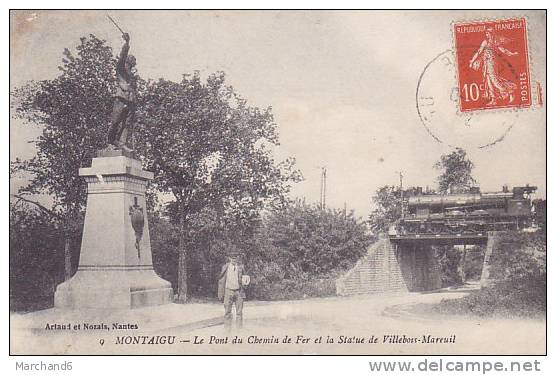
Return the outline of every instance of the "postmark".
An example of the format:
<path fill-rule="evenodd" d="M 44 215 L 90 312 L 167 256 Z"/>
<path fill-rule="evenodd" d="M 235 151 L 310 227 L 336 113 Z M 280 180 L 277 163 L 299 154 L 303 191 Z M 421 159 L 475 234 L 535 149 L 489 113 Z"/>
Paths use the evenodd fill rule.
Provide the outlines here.
<path fill-rule="evenodd" d="M 519 18 L 453 22 L 448 30 L 453 34 L 453 47 L 440 52 L 426 63 L 419 77 L 416 92 L 416 108 L 421 123 L 434 140 L 453 147 L 487 149 L 504 140 L 510 133 L 513 127 L 527 120 L 535 106 L 542 106 L 542 95 L 539 84 L 534 81 L 531 75 L 531 63 L 528 44 L 527 18 Z M 530 88 L 535 82 L 537 86 L 535 90 Z"/>
<path fill-rule="evenodd" d="M 489 21 L 459 22 L 453 24 L 455 55 L 459 102 L 459 109 L 462 113 L 483 110 L 502 108 L 528 108 L 532 105 L 528 47 L 527 42 L 527 23 L 525 18 Z"/>
<path fill-rule="evenodd" d="M 434 56 L 424 67 L 419 77 L 416 90 L 416 110 L 422 124 L 431 137 L 436 141 L 453 147 L 486 149 L 504 140 L 521 116 L 525 116 L 526 112 L 509 110 L 487 111 L 473 111 L 463 112 L 459 111 L 459 104 L 460 100 L 459 89 L 456 77 L 456 52 L 451 49 L 447 49 Z"/>

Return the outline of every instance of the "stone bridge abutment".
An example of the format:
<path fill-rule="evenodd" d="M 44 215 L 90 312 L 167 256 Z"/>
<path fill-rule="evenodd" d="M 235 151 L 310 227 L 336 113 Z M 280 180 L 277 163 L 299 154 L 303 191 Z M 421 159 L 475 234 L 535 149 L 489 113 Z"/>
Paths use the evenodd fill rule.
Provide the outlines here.
<path fill-rule="evenodd" d="M 392 243 L 387 236 L 381 236 L 377 242 L 370 246 L 366 255 L 358 261 L 356 265 L 336 280 L 336 290 L 338 295 L 349 295 L 373 293 L 425 291 L 439 289 L 441 285 L 440 268 L 431 245 L 402 243 L 398 244 Z"/>

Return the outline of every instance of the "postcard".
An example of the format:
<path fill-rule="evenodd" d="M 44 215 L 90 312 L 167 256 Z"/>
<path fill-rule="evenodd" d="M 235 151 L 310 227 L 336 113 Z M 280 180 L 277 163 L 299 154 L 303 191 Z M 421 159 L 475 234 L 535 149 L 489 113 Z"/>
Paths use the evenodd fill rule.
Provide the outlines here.
<path fill-rule="evenodd" d="M 547 14 L 540 10 L 10 10 L 10 355 L 546 355 L 546 232 L 547 163 L 546 78 Z"/>

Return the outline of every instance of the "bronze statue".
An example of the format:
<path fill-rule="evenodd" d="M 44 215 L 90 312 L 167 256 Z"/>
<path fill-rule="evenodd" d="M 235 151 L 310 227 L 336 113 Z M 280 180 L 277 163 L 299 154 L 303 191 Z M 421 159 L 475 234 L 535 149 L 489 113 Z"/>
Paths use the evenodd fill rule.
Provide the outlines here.
<path fill-rule="evenodd" d="M 125 42 L 120 53 L 116 69 L 118 84 L 111 117 L 111 124 L 108 135 L 108 143 L 120 149 L 131 152 L 132 150 L 128 144 L 128 139 L 132 138 L 131 131 L 132 133 L 136 106 L 136 78 L 133 71 L 137 61 L 133 55 L 128 54 L 130 46 L 129 45 L 130 37 L 128 33 L 121 33 Z"/>

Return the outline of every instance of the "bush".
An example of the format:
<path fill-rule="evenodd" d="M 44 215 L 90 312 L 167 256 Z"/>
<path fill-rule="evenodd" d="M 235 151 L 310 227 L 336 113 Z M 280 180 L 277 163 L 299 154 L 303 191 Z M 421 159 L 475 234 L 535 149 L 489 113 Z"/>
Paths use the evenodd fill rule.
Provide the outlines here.
<path fill-rule="evenodd" d="M 298 202 L 271 212 L 265 217 L 248 250 L 245 259 L 247 270 L 252 277 L 251 298 L 263 300 L 298 299 L 313 297 L 322 297 L 335 295 L 335 281 L 338 275 L 350 268 L 364 255 L 373 239 L 367 232 L 365 224 L 351 214 L 340 210 L 324 209 Z"/>
<path fill-rule="evenodd" d="M 254 244 L 255 249 L 250 252 L 249 257 L 251 261 L 263 263 L 274 263 L 282 270 L 284 279 L 294 279 L 306 277 L 317 278 L 327 278 L 329 274 L 352 267 L 366 252 L 373 239 L 368 233 L 365 223 L 354 217 L 353 212 L 346 212 L 339 210 L 324 210 L 317 207 L 298 202 L 281 209 L 270 212 L 265 218 L 262 229 L 256 234 Z"/>
<path fill-rule="evenodd" d="M 465 270 L 466 280 L 479 280 L 482 274 L 482 270 L 484 262 L 484 258 L 486 249 L 486 245 L 476 245 L 474 246 L 468 247 L 466 256 L 465 265 Z"/>
<path fill-rule="evenodd" d="M 534 286 L 543 285 L 546 292 L 546 233 L 542 231 L 532 233 L 512 232 L 501 235 L 500 240 L 491 261 L 492 266 L 490 272 L 491 276 L 495 281 L 500 282 L 506 281 L 512 283 L 517 286 L 521 284 Z"/>
<path fill-rule="evenodd" d="M 437 246 L 435 249 L 435 255 L 439 262 L 441 273 L 441 277 L 442 287 L 445 287 L 464 284 L 459 271 L 459 266 L 462 259 L 462 254 L 460 250 L 453 246 Z"/>
<path fill-rule="evenodd" d="M 9 240 L 10 264 L 9 268 L 10 288 L 10 311 L 29 311 L 53 307 L 54 294 L 56 286 L 64 280 L 64 241 L 61 229 L 49 216 L 39 210 L 20 202 L 19 204 L 10 204 L 10 221 Z M 77 269 L 78 256 L 81 232 L 72 237 L 72 269 Z"/>
<path fill-rule="evenodd" d="M 502 235 L 493 253 L 490 272 L 492 283 L 490 287 L 484 288 L 458 300 L 443 300 L 436 310 L 446 313 L 470 313 L 484 316 L 489 315 L 532 316 L 546 315 L 546 298 L 547 294 L 546 273 L 546 238 L 544 232 L 530 233 L 510 232 Z"/>
<path fill-rule="evenodd" d="M 532 293 L 528 287 L 523 287 L 517 286 L 512 283 L 505 281 L 490 287 L 473 292 L 464 298 L 458 299 L 443 300 L 436 308 L 437 312 L 452 314 L 472 314 L 482 316 L 522 316 L 529 317 L 544 316 L 546 313 L 546 293 Z"/>

